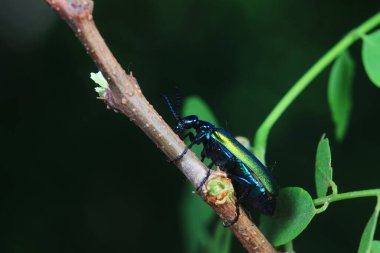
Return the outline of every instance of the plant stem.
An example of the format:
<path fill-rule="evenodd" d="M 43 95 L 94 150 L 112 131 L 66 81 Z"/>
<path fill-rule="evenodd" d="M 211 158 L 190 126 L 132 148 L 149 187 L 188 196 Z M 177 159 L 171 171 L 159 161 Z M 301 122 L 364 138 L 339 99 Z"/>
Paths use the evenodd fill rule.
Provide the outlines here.
<path fill-rule="evenodd" d="M 380 189 L 372 189 L 370 190 L 365 190 L 349 192 L 346 193 L 334 194 L 327 196 L 315 199 L 314 200 L 314 205 L 317 206 L 325 204 L 326 202 L 329 203 L 344 200 L 356 198 L 369 197 L 375 197 L 380 198 Z M 378 205 L 380 205 L 379 202 L 378 200 Z"/>
<path fill-rule="evenodd" d="M 349 33 L 340 41 L 334 46 L 311 67 L 293 86 L 285 95 L 270 113 L 258 129 L 255 136 L 254 143 L 254 149 L 255 153 L 261 161 L 265 162 L 265 154 L 268 136 L 271 129 L 276 122 L 289 106 L 311 82 L 317 76 L 338 56 L 356 41 L 379 24 L 380 24 L 380 12 L 379 12 Z"/>
<path fill-rule="evenodd" d="M 293 245 L 292 241 L 290 241 L 284 245 L 284 250 L 285 248 L 286 253 L 295 253 L 293 246 Z"/>

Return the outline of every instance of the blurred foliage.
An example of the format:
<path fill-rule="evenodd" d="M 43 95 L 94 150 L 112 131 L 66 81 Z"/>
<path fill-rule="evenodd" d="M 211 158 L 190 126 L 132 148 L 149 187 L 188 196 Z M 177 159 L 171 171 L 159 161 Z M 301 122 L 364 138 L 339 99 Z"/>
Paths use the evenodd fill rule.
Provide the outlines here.
<path fill-rule="evenodd" d="M 380 56 L 380 30 L 378 30 L 369 35 L 364 35 L 363 39 L 364 41 L 362 49 L 362 57 L 364 64 L 366 70 L 372 82 L 379 87 L 380 87 L 380 64 L 379 60 Z"/>
<path fill-rule="evenodd" d="M 232 234 L 228 229 L 224 229 L 220 224 L 216 224 L 216 216 L 213 210 L 198 196 L 189 193 L 195 189 L 190 184 L 186 184 L 184 188 L 180 212 L 182 216 L 180 221 L 182 225 L 182 232 L 184 244 L 184 251 L 188 253 L 203 252 L 211 253 L 224 252 L 229 252 Z M 217 125 L 218 123 L 216 118 L 209 106 L 198 96 L 187 97 L 183 102 L 183 108 L 177 108 L 181 111 L 181 115 L 196 115 L 202 119 Z M 196 153 L 199 159 L 202 149 L 202 145 L 195 145 L 192 151 Z M 183 98 L 177 96 L 181 94 L 177 94 L 176 101 L 177 107 L 182 106 L 180 103 Z M 205 159 L 206 164 L 212 162 L 208 159 Z M 209 229 L 215 226 L 215 231 Z"/>
<path fill-rule="evenodd" d="M 377 252 L 374 250 L 376 246 L 377 241 L 373 241 L 373 239 L 376 227 L 380 209 L 380 197 L 379 197 L 377 206 L 373 214 L 372 214 L 370 219 L 365 227 L 362 237 L 361 238 L 358 253 L 368 253 L 372 251 L 370 250 Z M 374 245 L 375 243 L 375 247 L 371 246 Z"/>
<path fill-rule="evenodd" d="M 354 75 L 354 71 L 355 65 L 348 51 L 346 51 L 339 56 L 332 66 L 331 71 L 329 78 L 328 85 L 328 100 L 333 120 L 335 124 L 335 135 L 337 140 L 342 141 L 347 131 L 348 126 L 353 103 L 352 94 L 352 88 Z"/>
<path fill-rule="evenodd" d="M 0 10 L 0 82 L 2 93 L 0 100 L 0 136 L 1 140 L 0 179 L 0 192 L 1 252 L 148 252 L 162 250 L 169 252 L 182 252 L 183 244 L 178 208 L 183 188 L 187 182 L 145 135 L 123 116 L 106 110 L 103 103 L 95 99 L 96 94 L 87 74 L 98 71 L 69 28 L 42 2 L 3 0 Z M 184 95 L 200 95 L 215 112 L 222 126 L 232 134 L 246 136 L 252 139 L 254 132 L 267 114 L 298 77 L 348 31 L 378 11 L 380 3 L 372 0 L 349 2 L 341 0 L 324 1 L 269 1 L 223 0 L 219 1 L 127 0 L 123 1 L 96 1 L 94 17 L 100 30 L 111 49 L 125 69 L 134 73 L 148 99 L 169 122 L 173 122 L 170 113 L 159 94 L 180 85 Z M 323 130 L 331 137 L 335 129 L 330 119 L 326 91 L 328 72 L 324 72 L 276 124 L 269 139 L 266 162 L 281 186 L 296 185 L 310 191 L 314 188 L 313 174 L 315 146 Z M 331 141 L 336 181 L 342 191 L 377 187 L 380 171 L 377 164 L 380 143 L 378 109 L 380 105 L 379 90 L 368 78 L 362 64 L 358 64 L 352 89 L 354 101 L 349 129 L 342 144 Z M 338 203 L 318 217 L 318 222 L 312 222 L 295 243 L 296 252 L 321 252 L 321 247 L 309 247 L 320 241 L 329 252 L 355 252 L 373 203 L 369 198 Z M 351 51 L 353 60 L 360 62 L 360 44 L 355 44 Z M 233 252 L 245 252 L 238 243 L 233 243 Z M 350 228 L 341 233 L 348 223 Z"/>

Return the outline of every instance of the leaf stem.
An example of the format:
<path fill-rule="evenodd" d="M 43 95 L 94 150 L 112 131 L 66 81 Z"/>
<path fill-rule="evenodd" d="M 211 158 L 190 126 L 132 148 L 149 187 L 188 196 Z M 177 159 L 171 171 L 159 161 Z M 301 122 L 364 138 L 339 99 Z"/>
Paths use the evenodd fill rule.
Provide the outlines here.
<path fill-rule="evenodd" d="M 295 253 L 293 246 L 293 245 L 292 241 L 290 241 L 284 245 L 284 250 L 285 248 L 286 253 Z"/>
<path fill-rule="evenodd" d="M 334 46 L 313 65 L 292 87 L 279 102 L 267 117 L 258 129 L 255 136 L 254 143 L 254 149 L 255 153 L 261 161 L 265 162 L 265 154 L 268 136 L 271 129 L 276 122 L 288 107 L 315 78 L 346 49 L 352 45 L 356 40 L 360 39 L 363 35 L 371 30 L 375 27 L 380 24 L 380 12 L 379 12 L 359 26 L 350 32 L 340 41 Z"/>
<path fill-rule="evenodd" d="M 316 214 L 322 213 L 322 212 L 326 211 L 330 203 L 328 202 L 324 202 L 322 207 L 315 209 Z"/>
<path fill-rule="evenodd" d="M 380 209 L 380 189 L 371 189 L 369 190 L 365 190 L 349 192 L 337 194 L 334 194 L 327 196 L 315 199 L 314 200 L 314 204 L 315 206 L 324 205 L 325 203 L 329 203 L 344 200 L 356 198 L 369 197 L 377 197 L 378 199 L 377 207 Z"/>

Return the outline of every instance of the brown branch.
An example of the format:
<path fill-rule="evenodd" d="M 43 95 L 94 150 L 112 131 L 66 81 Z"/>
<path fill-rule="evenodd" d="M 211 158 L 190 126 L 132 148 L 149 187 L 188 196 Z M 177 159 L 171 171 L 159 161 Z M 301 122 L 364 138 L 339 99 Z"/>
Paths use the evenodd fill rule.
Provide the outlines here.
<path fill-rule="evenodd" d="M 61 16 L 71 27 L 93 60 L 107 80 L 109 84 L 109 88 L 104 98 L 109 106 L 124 114 L 142 130 L 164 153 L 171 160 L 178 156 L 185 148 L 184 144 L 149 103 L 143 95 L 137 81 L 132 74 L 127 74 L 117 61 L 107 46 L 96 27 L 92 16 L 93 2 L 89 0 L 46 0 L 47 3 L 58 12 Z M 276 252 L 259 230 L 249 219 L 243 211 L 242 212 L 238 222 L 230 228 L 246 249 L 250 252 L 262 253 L 265 252 Z M 198 186 L 202 180 L 206 175 L 207 168 L 192 152 L 189 152 L 175 164 L 194 186 Z M 202 195 L 205 201 L 211 206 L 224 222 L 228 223 L 235 215 L 235 207 L 233 202 L 227 202 L 216 206 L 214 198 L 208 198 L 207 193 Z"/>

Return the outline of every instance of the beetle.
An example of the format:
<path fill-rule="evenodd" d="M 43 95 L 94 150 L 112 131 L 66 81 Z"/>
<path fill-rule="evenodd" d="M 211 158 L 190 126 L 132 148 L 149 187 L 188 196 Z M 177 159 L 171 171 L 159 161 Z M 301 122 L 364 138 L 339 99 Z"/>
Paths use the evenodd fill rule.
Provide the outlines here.
<path fill-rule="evenodd" d="M 273 215 L 276 206 L 277 186 L 273 177 L 263 163 L 226 131 L 222 128 L 218 128 L 209 122 L 200 120 L 196 115 L 192 115 L 181 117 L 175 111 L 167 96 L 162 95 L 166 101 L 170 110 L 177 122 L 177 124 L 174 130 L 180 136 L 187 130 L 195 129 L 196 134 L 189 132 L 180 138 L 183 140 L 188 137 L 191 142 L 183 152 L 171 162 L 175 162 L 182 158 L 193 145 L 198 145 L 203 144 L 203 149 L 201 153 L 201 157 L 202 163 L 206 158 L 210 158 L 212 162 L 208 167 L 208 171 L 207 175 L 196 189 L 197 192 L 209 178 L 212 166 L 218 166 L 222 171 L 226 172 L 227 176 L 231 179 L 237 199 L 236 203 L 236 216 L 230 223 L 224 226 L 229 227 L 237 221 L 240 213 L 238 204 L 241 204 L 250 217 L 255 210 L 266 215 Z"/>

